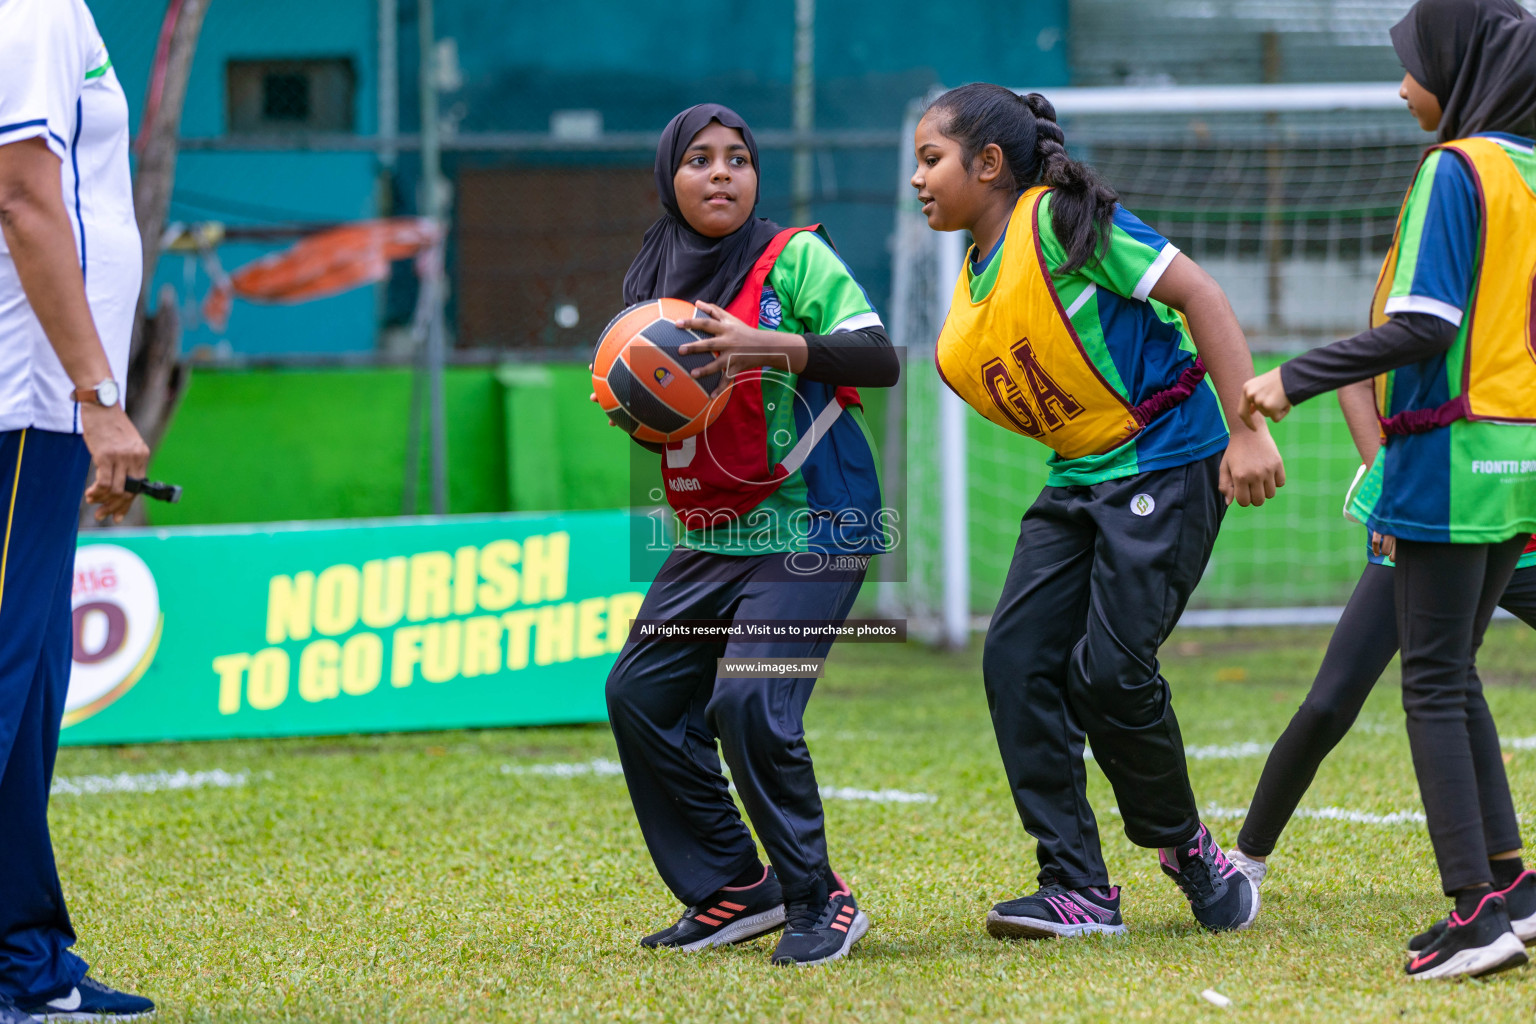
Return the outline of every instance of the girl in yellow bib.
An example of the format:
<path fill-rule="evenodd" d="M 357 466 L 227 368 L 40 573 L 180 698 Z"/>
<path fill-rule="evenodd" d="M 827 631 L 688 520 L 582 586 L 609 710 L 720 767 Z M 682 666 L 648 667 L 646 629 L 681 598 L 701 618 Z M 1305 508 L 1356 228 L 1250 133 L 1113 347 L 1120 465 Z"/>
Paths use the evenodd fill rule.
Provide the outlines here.
<path fill-rule="evenodd" d="M 1439 134 L 1416 173 L 1373 299 L 1371 330 L 1302 355 L 1245 385 L 1245 406 L 1277 420 L 1300 400 L 1374 377 L 1383 443 L 1349 508 L 1375 534 L 1396 538 L 1394 587 L 1408 737 L 1443 890 L 1457 902 L 1452 915 L 1411 941 L 1407 974 L 1416 978 L 1480 975 L 1523 964 L 1528 960 L 1508 914 L 1508 887 L 1522 875 L 1518 821 L 1504 776 L 1496 730 L 1472 667 L 1484 632 L 1536 524 L 1536 285 L 1536 20 L 1512 0 L 1420 0 L 1390 34 L 1406 72 L 1400 92 L 1422 128 Z"/>
<path fill-rule="evenodd" d="M 1221 288 L 1177 249 L 1118 204 L 1114 191 L 1067 154 L 1052 105 L 1038 93 L 1023 97 L 996 85 L 973 84 L 945 93 L 928 108 L 915 133 L 918 169 L 911 180 L 932 229 L 969 231 L 975 240 L 935 352 L 944 382 L 991 422 L 1051 447 L 1047 486 L 1022 519 L 1019 541 L 986 639 L 983 678 L 1005 770 L 1025 830 L 1037 840 L 1038 892 L 996 905 L 987 920 L 993 936 L 1046 937 L 1123 931 L 1118 887 L 1111 886 L 1085 789 L 1084 740 L 1114 787 L 1128 838 L 1158 851 L 1160 864 L 1186 894 L 1197 921 L 1213 930 L 1244 928 L 1258 911 L 1258 889 L 1230 864 L 1199 818 L 1167 685 L 1156 656 L 1202 574 L 1228 503 L 1262 504 L 1284 481 L 1280 457 L 1262 424 L 1228 430 L 1222 411 L 1234 414 L 1253 365 L 1243 336 Z"/>

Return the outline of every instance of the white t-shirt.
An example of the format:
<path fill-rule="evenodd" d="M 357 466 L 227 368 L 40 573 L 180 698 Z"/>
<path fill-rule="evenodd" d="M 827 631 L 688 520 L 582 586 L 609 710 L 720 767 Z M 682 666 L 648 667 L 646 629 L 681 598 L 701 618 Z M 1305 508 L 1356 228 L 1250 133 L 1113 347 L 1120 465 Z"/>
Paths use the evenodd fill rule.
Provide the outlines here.
<path fill-rule="evenodd" d="M 61 160 L 61 188 L 82 263 L 89 305 L 115 379 L 121 387 L 126 380 L 132 325 L 142 277 L 142 249 L 134 215 L 129 160 L 128 105 L 85 0 L 0 0 L 0 146 L 41 138 Z M 29 306 L 4 238 L 0 236 L 0 431 L 33 427 L 54 432 L 80 432 L 73 385 Z"/>

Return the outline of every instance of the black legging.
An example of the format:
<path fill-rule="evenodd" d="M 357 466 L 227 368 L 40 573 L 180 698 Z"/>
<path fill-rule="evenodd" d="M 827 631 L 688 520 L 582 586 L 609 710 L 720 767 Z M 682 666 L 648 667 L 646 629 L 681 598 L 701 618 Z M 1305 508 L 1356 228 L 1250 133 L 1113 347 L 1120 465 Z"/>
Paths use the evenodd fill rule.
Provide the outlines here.
<path fill-rule="evenodd" d="M 1312 687 L 1268 758 L 1237 841 L 1240 850 L 1254 856 L 1269 856 L 1321 763 L 1352 726 L 1372 688 L 1398 651 L 1393 568 L 1383 565 L 1367 564 L 1332 636 Z M 1495 788 L 1486 803 L 1492 808 L 1508 806 L 1508 787 L 1498 743 L 1474 667 L 1470 679 L 1469 721 L 1480 723 L 1470 734 L 1481 739 L 1474 750 Z M 1498 604 L 1536 629 L 1536 567 L 1516 570 Z M 1519 848 L 1518 828 L 1511 821 L 1493 830 L 1485 820 L 1485 840 L 1489 854 Z"/>

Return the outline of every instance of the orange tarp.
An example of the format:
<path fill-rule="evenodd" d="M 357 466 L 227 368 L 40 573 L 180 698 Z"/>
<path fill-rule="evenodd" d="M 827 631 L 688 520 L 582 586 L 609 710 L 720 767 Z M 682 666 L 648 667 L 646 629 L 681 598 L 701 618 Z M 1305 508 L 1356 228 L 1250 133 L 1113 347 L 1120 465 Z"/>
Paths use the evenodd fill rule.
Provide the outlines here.
<path fill-rule="evenodd" d="M 236 270 L 205 301 L 205 318 L 217 326 L 226 320 L 233 295 L 258 303 L 297 303 L 328 297 L 387 278 L 391 261 L 414 258 L 439 242 L 439 231 L 430 219 L 403 217 L 347 224 L 310 235 L 284 251 L 269 254 Z"/>
<path fill-rule="evenodd" d="M 386 279 L 391 261 L 412 258 L 437 241 L 437 230 L 429 219 L 397 218 L 344 225 L 309 236 L 285 251 L 268 255 L 234 271 L 230 278 L 236 295 L 252 301 L 295 303 L 335 295 L 355 287 Z"/>

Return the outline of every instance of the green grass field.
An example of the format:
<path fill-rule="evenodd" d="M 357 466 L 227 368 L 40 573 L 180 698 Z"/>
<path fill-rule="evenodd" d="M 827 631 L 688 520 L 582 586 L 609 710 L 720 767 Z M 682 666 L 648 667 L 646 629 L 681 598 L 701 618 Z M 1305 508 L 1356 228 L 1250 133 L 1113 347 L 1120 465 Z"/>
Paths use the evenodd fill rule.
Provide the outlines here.
<path fill-rule="evenodd" d="M 1536 966 L 1475 983 L 1411 983 L 1402 977 L 1402 940 L 1444 911 L 1423 824 L 1308 818 L 1294 822 L 1274 859 L 1258 924 L 1249 932 L 1212 936 L 1196 930 L 1181 895 L 1158 871 L 1154 855 L 1124 841 L 1103 776 L 1090 772 L 1112 874 L 1123 887 L 1128 937 L 1021 944 L 993 941 L 981 927 L 989 905 L 1033 888 L 1033 852 L 1006 794 L 980 684 L 979 649 L 964 655 L 873 645 L 838 649 L 806 719 L 822 784 L 842 789 L 931 795 L 931 802 L 830 799 L 825 803 L 834 865 L 849 878 L 874 927 L 845 962 L 796 971 L 769 967 L 771 939 L 696 956 L 643 952 L 635 941 L 679 912 L 645 856 L 606 726 L 63 750 L 53 811 L 55 841 L 83 952 L 104 979 L 158 998 L 163 1021 L 393 1021 L 606 1020 L 791 1021 L 1006 1020 L 1529 1021 L 1536 998 Z M 1269 744 L 1305 692 L 1327 631 L 1184 631 L 1164 648 L 1199 797 L 1220 840 L 1231 843 Z M 1324 767 L 1304 806 L 1379 816 L 1420 810 L 1401 725 L 1394 668 L 1349 738 Z M 1536 633 L 1503 624 L 1492 629 L 1482 662 L 1491 704 L 1505 734 L 1516 801 L 1526 811 L 1536 803 L 1536 746 L 1509 742 L 1536 733 Z M 225 785 L 127 793 L 182 770 Z M 1199 997 L 1209 987 L 1233 1000 L 1221 1010 Z"/>

